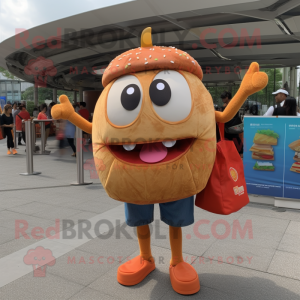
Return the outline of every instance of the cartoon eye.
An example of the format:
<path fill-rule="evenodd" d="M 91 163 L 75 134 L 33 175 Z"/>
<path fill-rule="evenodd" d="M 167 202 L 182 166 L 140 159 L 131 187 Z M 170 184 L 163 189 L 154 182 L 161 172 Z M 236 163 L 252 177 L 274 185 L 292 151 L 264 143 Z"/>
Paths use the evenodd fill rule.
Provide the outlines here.
<path fill-rule="evenodd" d="M 115 125 L 120 126 L 124 126 L 129 124 L 133 122 L 137 117 L 140 111 L 142 102 L 142 89 L 141 85 L 139 81 L 135 76 L 131 75 L 127 75 L 120 78 L 115 81 L 111 87 L 107 99 L 107 115 L 110 121 Z"/>
<path fill-rule="evenodd" d="M 45 257 L 42 257 L 42 260 L 45 260 Z"/>
<path fill-rule="evenodd" d="M 37 260 L 37 257 L 34 257 L 34 260 Z"/>
<path fill-rule="evenodd" d="M 185 78 L 178 72 L 171 70 L 166 70 L 158 73 L 151 84 L 149 89 L 149 93 L 155 112 L 163 119 L 170 122 L 177 122 L 185 119 L 190 113 L 192 105 L 192 99 L 190 89 L 188 84 Z"/>

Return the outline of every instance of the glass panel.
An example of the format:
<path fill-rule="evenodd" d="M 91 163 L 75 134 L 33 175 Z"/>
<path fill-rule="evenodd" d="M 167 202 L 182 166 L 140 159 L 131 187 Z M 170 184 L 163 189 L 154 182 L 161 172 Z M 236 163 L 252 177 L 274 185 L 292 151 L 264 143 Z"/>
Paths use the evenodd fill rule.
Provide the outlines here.
<path fill-rule="evenodd" d="M 18 82 L 14 82 L 13 85 L 13 94 L 14 100 L 20 102 L 21 98 L 21 84 Z"/>
<path fill-rule="evenodd" d="M 7 101 L 10 101 L 10 103 L 13 99 L 12 86 L 11 82 L 7 82 L 6 84 L 7 94 Z"/>
<path fill-rule="evenodd" d="M 0 82 L 0 96 L 2 96 L 6 97 L 6 87 L 5 82 Z"/>

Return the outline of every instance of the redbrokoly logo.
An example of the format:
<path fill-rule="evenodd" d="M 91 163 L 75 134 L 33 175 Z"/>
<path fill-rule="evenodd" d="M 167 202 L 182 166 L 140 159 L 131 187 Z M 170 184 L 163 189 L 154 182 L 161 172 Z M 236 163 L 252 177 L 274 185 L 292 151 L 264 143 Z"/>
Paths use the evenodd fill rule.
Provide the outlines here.
<path fill-rule="evenodd" d="M 36 59 L 30 59 L 24 70 L 27 75 L 33 75 L 34 77 L 35 83 L 35 87 L 47 87 L 47 77 L 50 76 L 52 77 L 56 75 L 57 71 L 56 67 L 54 67 L 53 62 L 52 60 L 45 58 L 41 56 Z"/>
<path fill-rule="evenodd" d="M 45 277 L 46 275 L 46 270 L 47 266 L 51 266 L 55 265 L 56 261 L 50 249 L 46 249 L 41 246 L 39 246 L 34 249 L 30 249 L 24 257 L 23 260 L 26 265 L 32 265 L 33 269 L 33 277 Z"/>

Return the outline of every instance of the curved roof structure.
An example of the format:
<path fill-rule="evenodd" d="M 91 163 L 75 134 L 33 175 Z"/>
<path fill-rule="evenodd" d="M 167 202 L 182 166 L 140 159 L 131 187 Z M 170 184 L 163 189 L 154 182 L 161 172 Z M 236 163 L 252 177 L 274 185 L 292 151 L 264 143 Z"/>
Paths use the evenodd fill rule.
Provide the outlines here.
<path fill-rule="evenodd" d="M 300 2 L 296 0 L 214 0 L 206 1 L 190 0 L 182 1 L 160 0 L 138 0 L 87 12 L 62 19 L 36 27 L 5 40 L 0 45 L 0 64 L 16 76 L 34 84 L 37 79 L 44 86 L 60 89 L 75 90 L 82 86 L 85 90 L 99 90 L 103 89 L 101 81 L 103 72 L 111 60 L 121 53 L 140 45 L 140 34 L 145 27 L 152 26 L 153 44 L 176 47 L 187 52 L 197 60 L 204 72 L 203 82 L 232 81 L 240 80 L 239 70 L 244 69 L 253 61 L 257 61 L 263 67 L 280 67 L 300 65 Z M 42 66 L 44 71 L 38 70 Z"/>

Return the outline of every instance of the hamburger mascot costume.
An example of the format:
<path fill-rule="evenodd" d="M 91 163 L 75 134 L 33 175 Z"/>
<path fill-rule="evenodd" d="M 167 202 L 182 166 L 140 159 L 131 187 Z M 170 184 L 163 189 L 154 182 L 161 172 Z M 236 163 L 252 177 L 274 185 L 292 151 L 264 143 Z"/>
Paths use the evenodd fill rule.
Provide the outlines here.
<path fill-rule="evenodd" d="M 239 90 L 223 112 L 215 112 L 212 97 L 202 82 L 203 72 L 197 61 L 187 53 L 173 47 L 153 46 L 150 26 L 143 31 L 141 38 L 141 47 L 127 51 L 113 59 L 104 73 L 102 80 L 104 88 L 95 107 L 92 124 L 88 122 L 75 112 L 68 98 L 64 95 L 60 96 L 60 104 L 52 107 L 52 116 L 56 119 L 66 119 L 92 135 L 94 160 L 100 180 L 108 195 L 114 199 L 125 203 L 126 224 L 137 227 L 140 255 L 118 267 L 117 279 L 120 284 L 130 286 L 138 284 L 151 272 L 155 270 L 155 262 L 151 253 L 149 224 L 153 221 L 154 204 L 159 204 L 162 221 L 169 225 L 169 234 L 171 250 L 171 257 L 169 270 L 172 287 L 179 294 L 194 294 L 200 290 L 198 275 L 191 265 L 182 260 L 182 234 L 181 227 L 191 225 L 194 221 L 194 195 L 205 189 L 214 165 L 216 153 L 216 122 L 225 123 L 233 118 L 248 96 L 264 88 L 268 81 L 267 74 L 260 72 L 258 63 L 252 63 L 242 82 Z M 202 169 L 190 167 L 204 164 L 208 167 Z M 211 151 L 198 151 L 207 148 Z"/>

